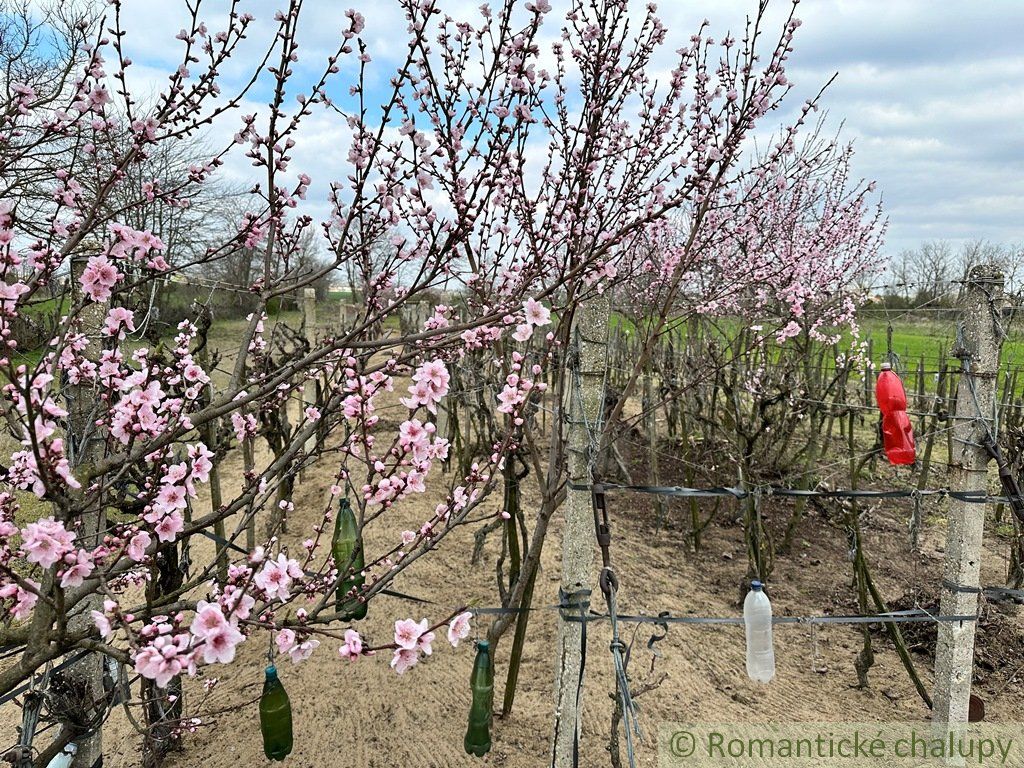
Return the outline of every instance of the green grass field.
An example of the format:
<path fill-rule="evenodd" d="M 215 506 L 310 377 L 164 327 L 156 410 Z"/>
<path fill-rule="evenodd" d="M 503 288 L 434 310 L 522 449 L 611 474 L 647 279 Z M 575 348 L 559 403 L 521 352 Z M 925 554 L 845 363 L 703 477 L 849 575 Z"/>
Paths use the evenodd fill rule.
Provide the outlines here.
<path fill-rule="evenodd" d="M 895 310 L 890 314 L 892 326 L 892 350 L 899 358 L 902 370 L 913 376 L 921 362 L 926 373 L 926 391 L 931 392 L 941 360 L 945 359 L 953 371 L 958 370 L 960 363 L 951 357 L 956 333 L 955 320 L 935 319 L 922 320 L 907 318 Z M 886 340 L 889 323 L 885 315 L 875 312 L 864 312 L 858 319 L 861 340 L 867 342 L 871 357 L 877 366 L 886 359 Z M 1015 395 L 1024 397 L 1024 325 L 1008 327 L 1008 337 L 1004 340 L 1000 366 L 1004 372 L 1022 368 Z M 767 333 L 781 325 L 778 319 L 762 321 L 726 317 L 722 318 L 704 318 L 705 331 L 726 340 L 734 337 L 744 326 L 763 325 Z M 619 313 L 612 313 L 612 334 L 629 337 L 636 333 L 636 326 L 632 319 Z M 845 332 L 839 346 L 840 351 L 853 349 L 852 333 Z M 769 349 L 769 357 L 785 354 L 785 346 L 776 346 Z M 684 325 L 676 329 L 677 338 L 686 336 L 688 328 Z"/>
<path fill-rule="evenodd" d="M 914 365 L 923 357 L 927 367 L 933 367 L 943 354 L 948 359 L 955 340 L 955 327 L 953 323 L 937 322 L 905 321 L 893 320 L 893 349 L 907 367 Z M 1004 341 L 1001 362 L 1003 366 L 1024 366 L 1024 327 L 1010 327 L 1008 338 Z M 873 341 L 873 350 L 876 357 L 885 352 L 887 322 L 873 315 L 862 321 L 862 336 Z"/>

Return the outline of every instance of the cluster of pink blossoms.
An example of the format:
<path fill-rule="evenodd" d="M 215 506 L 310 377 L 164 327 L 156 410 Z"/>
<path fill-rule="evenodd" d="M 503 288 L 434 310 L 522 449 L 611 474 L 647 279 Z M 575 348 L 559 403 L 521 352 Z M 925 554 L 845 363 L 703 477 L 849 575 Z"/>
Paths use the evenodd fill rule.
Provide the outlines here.
<path fill-rule="evenodd" d="M 94 301 L 106 301 L 110 299 L 114 287 L 124 278 L 116 265 L 117 260 L 131 259 L 137 261 L 144 261 L 148 268 L 157 271 L 165 271 L 170 268 L 161 253 L 166 247 L 160 238 L 148 231 L 139 231 L 122 224 L 112 223 L 110 229 L 113 238 L 104 253 L 89 257 L 79 279 L 83 292 Z"/>
<path fill-rule="evenodd" d="M 105 254 L 89 257 L 80 279 L 82 289 L 85 294 L 94 301 L 100 302 L 109 300 L 113 289 L 123 276 Z"/>
<path fill-rule="evenodd" d="M 168 466 L 161 477 L 154 497 L 142 516 L 143 520 L 151 525 L 159 540 L 165 542 L 172 542 L 184 528 L 184 519 L 183 514 L 188 505 L 188 500 L 196 496 L 195 482 L 207 483 L 212 466 L 212 454 L 204 444 L 198 443 L 188 448 L 190 462 L 179 462 Z"/>
<path fill-rule="evenodd" d="M 516 326 L 516 330 L 512 335 L 516 341 L 525 342 L 531 338 L 536 327 L 542 327 L 551 323 L 550 311 L 537 300 L 530 298 L 525 301 L 523 309 L 524 322 Z"/>
<path fill-rule="evenodd" d="M 424 406 L 432 413 L 437 414 L 437 405 L 448 392 L 450 379 L 450 375 L 443 361 L 439 360 L 432 360 L 422 364 L 417 368 L 412 377 L 413 382 L 408 389 L 410 397 L 401 399 L 402 404 L 411 409 Z"/>
<path fill-rule="evenodd" d="M 232 565 L 229 570 L 229 583 L 215 595 L 215 601 L 199 600 L 191 623 L 185 628 L 185 616 L 182 612 L 173 617 L 156 616 L 138 632 L 139 647 L 133 651 L 134 667 L 139 674 L 155 681 L 158 686 L 165 687 L 174 676 L 181 674 L 196 675 L 200 664 L 228 664 L 234 660 L 237 646 L 247 638 L 240 628 L 240 623 L 249 619 L 256 604 L 256 599 L 246 593 L 238 586 L 252 575 L 248 567 Z M 130 614 L 120 614 L 118 604 L 112 600 L 105 600 L 102 611 L 91 611 L 92 618 L 101 636 L 109 642 L 115 637 L 115 621 L 126 626 L 136 618 Z"/>
<path fill-rule="evenodd" d="M 19 489 L 30 489 L 41 498 L 46 494 L 48 483 L 61 483 L 67 487 L 77 489 L 80 485 L 73 475 L 65 453 L 64 439 L 57 436 L 58 422 L 69 414 L 57 401 L 52 390 L 56 378 L 49 370 L 32 375 L 25 366 L 18 366 L 17 375 L 28 382 L 26 399 L 12 381 L 0 390 L 8 401 L 13 403 L 24 427 L 24 433 L 21 443 L 24 449 L 11 454 L 8 482 Z"/>
<path fill-rule="evenodd" d="M 16 581 L 0 584 L 0 616 L 7 612 L 15 619 L 21 621 L 29 617 L 38 600 L 39 582 L 26 577 L 23 581 L 27 588 Z M 19 506 L 15 495 L 4 490 L 0 495 L 0 542 L 6 542 L 20 533 L 15 521 Z M 9 567 L 15 555 L 13 547 L 0 545 L 0 566 Z"/>
<path fill-rule="evenodd" d="M 254 579 L 255 585 L 262 590 L 268 601 L 276 600 L 287 601 L 291 594 L 290 590 L 293 580 L 302 578 L 303 572 L 299 564 L 296 560 L 287 557 L 284 553 L 280 553 L 276 560 L 267 560 Z"/>
<path fill-rule="evenodd" d="M 392 392 L 394 387 L 392 378 L 380 371 L 376 371 L 367 376 L 357 375 L 354 368 L 350 367 L 345 369 L 345 380 L 344 391 L 347 393 L 341 404 L 342 412 L 346 419 L 353 420 L 357 419 L 371 427 L 377 424 L 378 419 L 375 415 L 375 396 L 382 392 Z M 354 358 L 348 358 L 347 362 L 348 366 L 353 366 L 357 363 Z"/>
<path fill-rule="evenodd" d="M 403 674 L 418 663 L 422 656 L 432 655 L 432 644 L 435 638 L 435 633 L 429 630 L 428 620 L 424 618 L 419 623 L 409 619 L 395 621 L 394 641 L 397 646 L 392 656 L 391 667 L 399 674 Z M 447 635 L 452 646 L 457 647 L 460 640 L 468 636 L 470 629 L 469 621 L 473 615 L 469 612 L 464 612 L 454 617 L 449 623 Z M 347 654 L 344 646 L 340 655 L 347 658 L 352 658 L 351 648 Z M 346 635 L 346 647 L 349 640 Z"/>
<path fill-rule="evenodd" d="M 126 337 L 126 333 L 134 332 L 136 329 L 134 322 L 134 312 L 124 307 L 114 307 L 109 310 L 105 321 L 105 325 L 102 331 L 103 335 L 116 338 L 120 341 Z"/>
<path fill-rule="evenodd" d="M 512 352 L 512 371 L 507 375 L 503 389 L 498 395 L 499 404 L 496 411 L 514 416 L 514 422 L 517 426 L 522 424 L 522 418 L 518 416 L 519 407 L 526 401 L 531 391 L 535 389 L 539 392 L 545 391 L 547 385 L 542 382 L 538 384 L 531 380 L 521 375 L 524 362 L 523 356 L 517 352 Z M 540 374 L 542 369 L 536 364 L 531 367 L 534 376 Z"/>
<path fill-rule="evenodd" d="M 146 643 L 135 655 L 134 661 L 135 671 L 146 678 L 154 680 L 159 687 L 166 687 L 171 680 L 184 672 L 194 674 L 195 668 L 195 655 L 190 649 L 191 638 L 188 632 L 176 631 L 177 625 L 184 617 L 179 615 L 172 624 L 166 616 L 155 616 L 151 623 L 142 628 L 139 634 Z"/>
<path fill-rule="evenodd" d="M 297 664 L 309 658 L 315 650 L 320 645 L 319 641 L 309 634 L 303 635 L 289 628 L 280 629 L 275 638 L 275 643 L 279 652 L 288 655 L 293 664 Z"/>
<path fill-rule="evenodd" d="M 361 489 L 366 499 L 372 503 L 386 505 L 396 502 L 410 493 L 422 493 L 426 491 L 425 480 L 435 460 L 444 460 L 448 456 L 449 444 L 447 439 L 436 437 L 436 426 L 432 423 L 424 423 L 415 418 L 404 421 L 399 427 L 398 446 L 400 450 L 398 462 L 388 474 L 389 467 L 379 458 L 374 464 L 374 469 L 384 476 L 374 485 L 366 484 Z M 408 466 L 408 471 L 398 468 Z"/>
<path fill-rule="evenodd" d="M 170 619 L 166 616 L 157 616 L 138 633 L 146 642 L 134 655 L 135 670 L 144 677 L 154 680 L 158 686 L 165 687 L 174 677 L 183 673 L 195 676 L 200 658 L 206 664 L 220 663 L 227 664 L 234 660 L 236 646 L 246 638 L 237 628 L 238 613 L 228 620 L 219 604 L 199 601 L 191 626 L 186 631 L 181 628 L 185 616 L 181 613 Z M 101 632 L 110 631 L 106 616 L 94 611 L 94 619 Z"/>
<path fill-rule="evenodd" d="M 199 601 L 196 608 L 195 616 L 190 627 L 191 633 L 203 655 L 203 659 L 206 664 L 219 663 L 229 664 L 234 658 L 236 646 L 244 640 L 244 636 L 237 628 L 238 617 L 236 612 L 228 621 L 219 604 Z"/>

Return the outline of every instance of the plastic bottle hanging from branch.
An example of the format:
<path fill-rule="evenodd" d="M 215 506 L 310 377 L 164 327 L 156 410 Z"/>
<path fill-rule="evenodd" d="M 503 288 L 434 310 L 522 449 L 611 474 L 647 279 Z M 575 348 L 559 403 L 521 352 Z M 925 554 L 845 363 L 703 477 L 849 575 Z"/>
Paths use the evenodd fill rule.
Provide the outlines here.
<path fill-rule="evenodd" d="M 906 465 L 913 464 L 916 458 L 916 454 L 912 426 L 907 412 L 907 397 L 902 381 L 892 368 L 891 363 L 887 362 L 882 364 L 876 385 L 876 399 L 882 415 L 882 433 L 885 452 L 892 465 Z"/>
<path fill-rule="evenodd" d="M 263 692 L 259 702 L 260 722 L 265 754 L 270 760 L 281 761 L 291 752 L 293 745 L 292 714 L 289 698 L 277 675 L 276 667 L 271 665 L 266 668 Z"/>
<path fill-rule="evenodd" d="M 752 681 L 764 683 L 770 682 L 775 677 L 775 666 L 772 625 L 772 607 L 760 581 L 751 581 L 751 589 L 744 600 L 744 619 L 746 639 L 746 671 Z"/>
<path fill-rule="evenodd" d="M 493 703 L 493 670 L 489 642 L 484 640 L 477 642 L 477 653 L 471 676 L 472 703 L 469 716 L 469 722 L 464 742 L 466 753 L 481 757 L 491 749 L 490 727 Z"/>
<path fill-rule="evenodd" d="M 362 572 L 365 565 L 362 537 L 353 510 L 347 499 L 343 497 L 340 500 L 332 543 L 332 552 L 336 568 L 347 569 L 351 572 L 351 576 L 340 579 L 337 588 L 337 608 L 340 613 L 347 602 L 354 606 L 351 610 L 344 612 L 340 617 L 343 621 L 360 620 L 367 616 L 367 604 L 363 602 L 356 603 L 356 599 L 350 592 L 358 593 L 366 582 Z"/>

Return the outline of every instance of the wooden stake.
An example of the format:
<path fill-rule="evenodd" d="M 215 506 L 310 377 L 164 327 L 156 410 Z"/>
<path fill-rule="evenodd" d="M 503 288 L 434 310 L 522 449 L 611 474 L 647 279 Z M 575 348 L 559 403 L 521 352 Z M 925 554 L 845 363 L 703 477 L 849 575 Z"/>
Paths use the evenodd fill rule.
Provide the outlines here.
<path fill-rule="evenodd" d="M 303 323 L 305 338 L 311 350 L 315 348 L 316 340 L 316 305 L 317 301 L 315 288 L 305 288 L 303 298 Z M 307 406 L 316 406 L 316 382 L 308 379 L 304 383 L 303 394 L 303 403 Z M 304 448 L 307 455 L 311 454 L 316 448 L 317 440 L 315 431 L 306 441 Z"/>

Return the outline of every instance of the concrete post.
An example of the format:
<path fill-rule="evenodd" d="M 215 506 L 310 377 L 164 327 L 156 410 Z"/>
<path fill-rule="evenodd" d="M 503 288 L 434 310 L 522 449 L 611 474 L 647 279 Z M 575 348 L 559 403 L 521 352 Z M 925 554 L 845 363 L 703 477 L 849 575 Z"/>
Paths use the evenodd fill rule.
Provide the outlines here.
<path fill-rule="evenodd" d="M 963 303 L 962 338 L 953 353 L 964 361 L 958 388 L 954 430 L 954 459 L 949 468 L 949 486 L 952 490 L 984 494 L 987 490 L 987 466 L 990 459 L 982 445 L 987 429 L 995 429 L 994 419 L 998 371 L 1002 334 L 997 324 L 999 305 L 1003 295 L 1003 276 L 994 265 L 983 264 L 971 269 Z M 941 611 L 942 615 L 973 615 L 977 614 L 985 505 L 952 499 L 949 508 Z M 936 683 L 933 722 L 953 725 L 967 723 L 973 670 L 976 621 L 939 623 L 935 670 Z"/>
<path fill-rule="evenodd" d="M 577 311 L 574 330 L 576 354 L 571 364 L 573 372 L 567 388 L 569 400 L 568 471 L 571 482 L 589 486 L 592 480 L 591 470 L 598 458 L 594 453 L 600 444 L 600 431 L 607 360 L 607 346 L 610 305 L 606 294 L 584 302 Z M 572 768 L 581 721 L 581 679 L 583 624 L 560 617 L 555 694 L 555 734 L 552 764 L 555 768 Z M 591 589 L 594 584 L 594 560 L 595 534 L 591 492 L 568 489 L 565 505 L 565 520 L 562 536 L 561 586 L 563 593 L 569 594 Z"/>
<path fill-rule="evenodd" d="M 103 456 L 103 435 L 95 425 L 101 407 L 92 383 L 84 382 L 67 387 L 68 432 L 69 458 L 74 469 L 91 465 Z M 105 703 L 103 676 L 104 656 L 99 653 L 89 653 L 66 670 L 65 675 L 72 688 L 80 692 L 82 700 L 97 702 L 97 711 L 84 713 L 86 719 L 99 716 Z M 101 332 L 109 306 L 108 302 L 90 302 L 81 311 L 81 329 L 88 339 L 85 357 L 98 362 L 101 350 Z M 107 526 L 104 509 L 101 501 L 81 514 L 79 527 L 76 531 L 78 543 L 87 548 L 95 547 Z M 102 728 L 98 727 L 93 733 L 75 738 L 76 752 L 71 764 L 72 768 L 91 768 L 102 756 Z M 68 620 L 69 630 L 78 631 L 93 627 L 90 611 L 101 609 L 101 597 L 97 594 L 82 600 Z M 71 282 L 72 300 L 77 302 L 83 299 L 80 280 L 89 254 L 83 254 L 72 257 L 71 266 L 72 278 Z M 73 493 L 80 498 L 86 493 L 84 488 Z"/>

